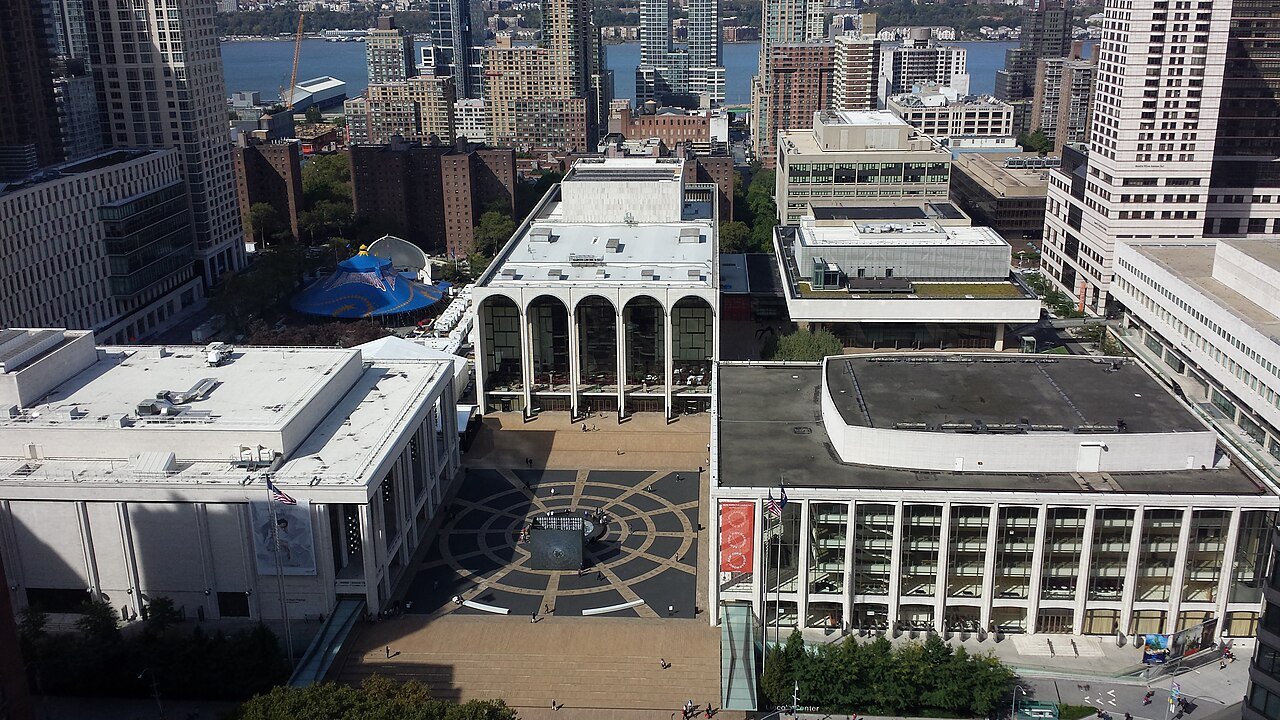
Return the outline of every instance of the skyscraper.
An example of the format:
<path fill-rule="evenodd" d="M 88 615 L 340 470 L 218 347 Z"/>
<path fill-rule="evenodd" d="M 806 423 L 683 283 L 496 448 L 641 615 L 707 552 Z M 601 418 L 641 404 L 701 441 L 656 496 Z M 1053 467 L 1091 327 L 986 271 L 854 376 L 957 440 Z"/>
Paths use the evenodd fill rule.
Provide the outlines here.
<path fill-rule="evenodd" d="M 227 123 L 225 88 L 215 21 L 216 0 L 191 0 L 179 4 L 170 0 L 136 0 L 128 5 L 110 0 L 85 0 L 84 7 L 90 62 L 98 86 L 101 116 L 109 143 L 117 147 L 176 148 L 182 153 L 182 169 L 189 192 L 197 259 L 206 283 L 214 284 L 223 273 L 240 269 L 245 263 L 244 232 L 237 204 L 232 152 Z"/>
<path fill-rule="evenodd" d="M 640 11 L 641 58 L 636 70 L 637 103 L 653 100 L 663 104 L 713 106 L 724 102 L 725 71 L 721 63 L 720 13 L 719 0 L 690 0 L 688 7 L 688 43 L 685 49 L 673 49 L 671 35 L 670 0 L 641 0 Z"/>
<path fill-rule="evenodd" d="M 96 85 L 90 66 L 87 30 L 83 0 L 44 0 L 49 26 L 51 59 L 55 100 L 63 156 L 68 160 L 81 159 L 101 151 L 105 148 Z"/>
<path fill-rule="evenodd" d="M 366 38 L 366 53 L 369 81 L 370 85 L 403 82 L 416 73 L 413 61 L 413 39 L 396 26 L 394 18 L 390 16 L 379 16 L 375 28 L 368 30 Z"/>
<path fill-rule="evenodd" d="M 1043 58 L 1038 61 L 1034 95 L 1032 101 L 1029 127 L 1031 131 L 1039 130 L 1054 143 L 1054 155 L 1061 155 L 1065 144 L 1087 142 L 1094 95 L 1094 78 L 1096 67 L 1094 61 L 1077 57 Z M 1018 117 L 1015 111 L 1015 124 Z"/>
<path fill-rule="evenodd" d="M 587 0 L 542 0 L 543 40 L 536 46 L 514 46 L 510 37 L 499 37 L 496 46 L 485 48 L 485 92 L 491 131 L 489 140 L 494 145 L 519 149 L 594 150 L 601 128 L 607 126 L 607 111 L 611 87 L 610 77 L 605 68 L 603 45 L 591 16 L 591 3 Z"/>
<path fill-rule="evenodd" d="M 846 111 L 873 110 L 877 108 L 878 86 L 881 54 L 880 43 L 874 36 L 868 35 L 859 36 L 843 35 L 834 39 L 834 72 L 831 102 L 832 109 Z"/>
<path fill-rule="evenodd" d="M 38 167 L 59 161 L 62 156 L 57 130 L 57 115 L 50 63 L 50 34 L 39 0 L 14 0 L 7 3 L 0 26 L 0 180 L 20 178 L 35 171 Z"/>
<path fill-rule="evenodd" d="M 479 51 L 474 42 L 470 0 L 429 0 L 429 27 L 433 73 L 439 75 L 451 75 L 458 98 L 479 98 L 481 94 L 481 83 L 482 69 L 479 65 Z M 483 27 L 478 30 L 483 34 Z"/>
<path fill-rule="evenodd" d="M 1035 92 L 1037 61 L 1043 58 L 1059 58 L 1067 55 L 1071 44 L 1071 0 L 1025 0 L 1019 46 L 1006 51 L 1005 67 L 996 73 L 995 98 L 1015 104 L 1015 132 L 1024 133 L 1030 129 L 1031 99 Z"/>
<path fill-rule="evenodd" d="M 770 123 L 771 112 L 769 108 L 771 68 L 774 46 L 817 41 L 823 39 L 823 0 L 764 0 L 763 6 L 760 59 L 757 75 L 753 78 L 751 90 L 752 96 L 753 139 L 758 157 L 767 165 L 771 166 L 774 154 L 772 148 L 779 128 L 773 127 Z"/>
<path fill-rule="evenodd" d="M 1049 277 L 1090 313 L 1103 314 L 1107 311 L 1114 247 L 1118 239 L 1139 238 L 1185 240 L 1202 237 L 1209 203 L 1209 177 L 1212 170 L 1233 4 L 1201 0 L 1108 0 L 1104 9 L 1108 18 L 1098 50 L 1092 123 L 1086 153 L 1066 151 L 1047 196 L 1043 265 Z"/>

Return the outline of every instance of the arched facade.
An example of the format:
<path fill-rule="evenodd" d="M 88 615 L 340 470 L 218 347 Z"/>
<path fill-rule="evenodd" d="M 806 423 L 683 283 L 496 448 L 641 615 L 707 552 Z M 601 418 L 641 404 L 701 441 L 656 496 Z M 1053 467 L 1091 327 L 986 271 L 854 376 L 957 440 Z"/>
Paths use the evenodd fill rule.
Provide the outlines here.
<path fill-rule="evenodd" d="M 718 352 L 714 289 L 671 287 L 625 288 L 580 286 L 477 289 L 480 321 L 474 335 L 478 368 L 477 392 L 486 411 L 521 410 L 528 416 L 544 411 L 568 411 L 575 417 L 598 412 L 616 412 L 623 417 L 635 412 L 666 412 L 668 416 L 709 410 L 711 365 Z M 518 353 L 510 346 L 512 325 L 521 343 Z M 513 361 L 520 371 L 512 373 Z"/>

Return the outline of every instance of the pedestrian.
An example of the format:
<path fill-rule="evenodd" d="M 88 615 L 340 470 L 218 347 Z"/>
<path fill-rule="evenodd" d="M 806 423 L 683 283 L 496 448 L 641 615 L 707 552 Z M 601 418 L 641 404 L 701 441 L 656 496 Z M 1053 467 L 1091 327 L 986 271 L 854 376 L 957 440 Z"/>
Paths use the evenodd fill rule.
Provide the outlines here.
<path fill-rule="evenodd" d="M 660 658 L 660 665 L 661 669 L 666 669 L 671 665 L 664 659 L 666 658 Z"/>
<path fill-rule="evenodd" d="M 675 609 L 673 605 L 669 605 L 668 608 L 668 615 L 670 616 L 674 615 Z"/>
<path fill-rule="evenodd" d="M 1125 712 L 1125 720 L 1133 720 L 1133 716 L 1129 712 Z"/>
<path fill-rule="evenodd" d="M 385 649 L 386 656 L 387 660 L 391 658 L 391 652 L 388 644 Z"/>
<path fill-rule="evenodd" d="M 538 613 L 536 609 L 532 612 L 531 617 L 531 623 L 536 623 L 538 618 Z"/>
<path fill-rule="evenodd" d="M 676 477 L 676 481 L 681 483 L 683 479 L 682 474 L 677 473 Z"/>
<path fill-rule="evenodd" d="M 555 488 L 551 488 L 550 493 L 553 497 L 556 493 L 556 489 Z"/>
<path fill-rule="evenodd" d="M 553 699 L 551 702 L 551 707 L 553 711 L 557 711 L 560 709 L 560 705 Z"/>
<path fill-rule="evenodd" d="M 1224 670 L 1225 669 L 1227 664 L 1227 660 L 1226 657 L 1224 657 L 1220 659 L 1220 665 L 1219 663 L 1220 670 Z"/>

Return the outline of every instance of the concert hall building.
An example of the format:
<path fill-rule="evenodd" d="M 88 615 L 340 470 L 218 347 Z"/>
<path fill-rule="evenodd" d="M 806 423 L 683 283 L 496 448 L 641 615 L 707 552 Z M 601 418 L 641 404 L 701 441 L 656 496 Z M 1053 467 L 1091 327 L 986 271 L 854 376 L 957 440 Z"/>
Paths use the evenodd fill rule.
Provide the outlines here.
<path fill-rule="evenodd" d="M 87 599 L 106 601 L 126 620 L 137 619 L 155 597 L 168 597 L 191 618 L 280 619 L 285 605 L 291 622 L 331 615 L 341 602 L 377 613 L 408 572 L 414 551 L 430 539 L 459 467 L 453 361 L 422 358 L 409 340 L 381 341 L 371 348 L 122 346 L 97 347 L 91 331 L 0 329 L 0 550 L 15 610 L 38 605 L 60 623 L 69 622 Z M 267 477 L 291 501 L 268 504 Z M 280 567 L 273 553 L 272 523 L 279 527 Z"/>
<path fill-rule="evenodd" d="M 1066 634 L 1110 636 L 1173 632 L 1216 617 L 1222 636 L 1253 637 L 1258 626 L 1268 548 L 1278 503 L 1275 489 L 1250 462 L 1225 450 L 1214 431 L 1138 364 L 1127 359 L 984 353 L 898 353 L 831 357 L 815 365 L 719 364 L 716 380 L 712 430 L 712 559 L 708 607 L 739 604 L 784 635 L 797 627 L 852 632 L 937 632 Z M 769 511 L 769 498 L 782 499 L 780 518 Z"/>

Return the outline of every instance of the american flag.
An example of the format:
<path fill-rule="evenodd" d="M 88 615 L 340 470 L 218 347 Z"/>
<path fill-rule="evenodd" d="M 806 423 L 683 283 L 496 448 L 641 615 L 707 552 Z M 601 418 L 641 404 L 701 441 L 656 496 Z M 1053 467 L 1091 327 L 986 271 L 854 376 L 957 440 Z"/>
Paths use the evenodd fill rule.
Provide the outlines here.
<path fill-rule="evenodd" d="M 784 488 L 780 488 L 780 499 L 775 499 L 770 489 L 766 503 L 766 509 L 770 515 L 776 519 L 780 519 L 782 515 L 782 510 L 788 502 L 788 499 Z"/>
<path fill-rule="evenodd" d="M 273 500 L 287 505 L 297 505 L 297 500 L 282 491 L 269 480 L 267 480 L 267 487 L 271 494 Z"/>

